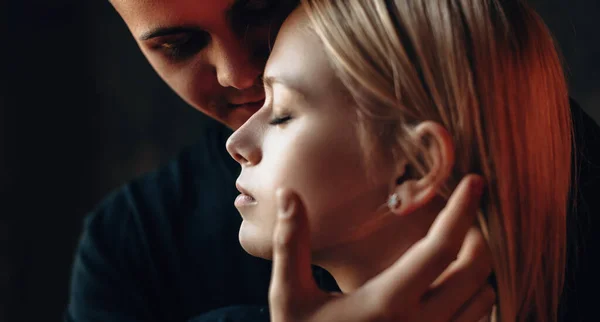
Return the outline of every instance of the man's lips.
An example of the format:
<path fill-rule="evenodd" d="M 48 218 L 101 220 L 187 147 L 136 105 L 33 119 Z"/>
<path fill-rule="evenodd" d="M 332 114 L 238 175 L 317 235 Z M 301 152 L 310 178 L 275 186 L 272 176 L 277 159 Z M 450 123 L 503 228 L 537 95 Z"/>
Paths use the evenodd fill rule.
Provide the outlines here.
<path fill-rule="evenodd" d="M 264 103 L 264 98 L 260 100 L 254 101 L 250 101 L 239 104 L 235 104 L 233 103 L 229 104 L 229 107 L 233 109 L 237 109 L 239 108 L 243 109 L 256 110 L 256 111 L 262 107 Z"/>

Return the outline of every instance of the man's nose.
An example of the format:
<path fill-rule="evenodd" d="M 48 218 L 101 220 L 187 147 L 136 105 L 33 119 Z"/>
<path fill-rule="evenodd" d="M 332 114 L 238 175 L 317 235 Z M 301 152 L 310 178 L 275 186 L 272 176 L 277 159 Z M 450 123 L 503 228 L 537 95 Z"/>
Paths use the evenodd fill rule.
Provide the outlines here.
<path fill-rule="evenodd" d="M 254 51 L 250 44 L 247 46 L 239 39 L 234 35 L 230 35 L 215 41 L 212 53 L 212 59 L 216 70 L 217 80 L 222 87 L 231 87 L 242 90 L 250 88 L 256 85 L 265 63 L 264 61 L 260 61 L 252 54 Z"/>

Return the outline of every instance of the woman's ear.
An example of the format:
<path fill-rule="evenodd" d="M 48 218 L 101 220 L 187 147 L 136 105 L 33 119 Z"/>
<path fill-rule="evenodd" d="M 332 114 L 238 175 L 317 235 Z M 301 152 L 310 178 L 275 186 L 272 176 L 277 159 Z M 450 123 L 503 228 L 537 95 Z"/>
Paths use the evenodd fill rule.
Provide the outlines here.
<path fill-rule="evenodd" d="M 413 138 L 419 142 L 420 149 L 419 155 L 414 156 L 424 161 L 423 168 L 426 172 L 422 175 L 417 172 L 413 165 L 407 165 L 401 168 L 405 169 L 398 175 L 399 179 L 396 180 L 388 204 L 392 212 L 401 216 L 409 214 L 429 203 L 438 193 L 440 189 L 449 179 L 455 163 L 455 148 L 451 135 L 444 127 L 437 123 L 432 121 L 427 121 L 419 124 L 415 129 L 413 133 Z"/>

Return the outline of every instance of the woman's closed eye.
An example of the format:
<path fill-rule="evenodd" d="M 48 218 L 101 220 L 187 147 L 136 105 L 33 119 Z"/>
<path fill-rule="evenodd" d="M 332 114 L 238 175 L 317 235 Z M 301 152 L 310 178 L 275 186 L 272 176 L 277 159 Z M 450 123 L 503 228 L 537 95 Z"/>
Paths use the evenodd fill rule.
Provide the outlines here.
<path fill-rule="evenodd" d="M 280 125 L 288 123 L 292 118 L 291 115 L 287 114 L 286 114 L 282 116 L 273 116 L 269 122 L 270 125 Z"/>

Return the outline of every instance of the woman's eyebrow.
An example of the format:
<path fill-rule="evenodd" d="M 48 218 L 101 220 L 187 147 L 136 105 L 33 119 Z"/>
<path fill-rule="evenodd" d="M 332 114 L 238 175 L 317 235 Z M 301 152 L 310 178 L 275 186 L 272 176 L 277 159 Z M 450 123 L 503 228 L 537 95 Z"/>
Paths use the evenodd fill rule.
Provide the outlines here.
<path fill-rule="evenodd" d="M 279 84 L 298 92 L 302 92 L 301 91 L 297 86 L 294 86 L 291 82 L 284 80 L 286 79 L 276 77 L 274 76 L 263 76 L 262 78 L 263 84 L 267 87 L 273 87 L 274 84 Z"/>
<path fill-rule="evenodd" d="M 173 27 L 158 27 L 142 34 L 139 38 L 139 40 L 143 41 L 151 39 L 157 37 L 165 36 L 182 33 L 198 32 L 203 30 L 197 27 L 177 26 Z"/>
<path fill-rule="evenodd" d="M 279 83 L 285 86 L 286 84 L 281 82 L 280 80 L 273 76 L 263 76 L 262 79 L 262 81 L 265 87 L 273 87 L 274 82 L 275 83 Z"/>
<path fill-rule="evenodd" d="M 290 89 L 299 95 L 302 99 L 306 100 L 307 98 L 306 93 L 303 91 L 297 86 L 288 81 L 287 81 L 282 78 L 278 78 L 274 76 L 262 76 L 262 81 L 265 87 L 268 88 L 272 88 L 274 84 L 278 84 L 282 85 L 287 88 Z"/>

